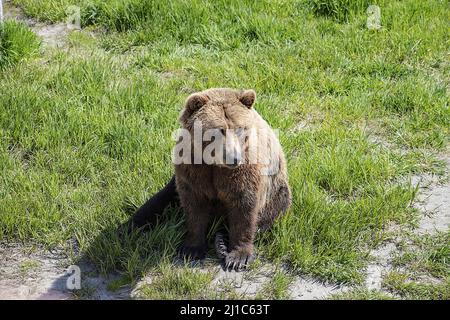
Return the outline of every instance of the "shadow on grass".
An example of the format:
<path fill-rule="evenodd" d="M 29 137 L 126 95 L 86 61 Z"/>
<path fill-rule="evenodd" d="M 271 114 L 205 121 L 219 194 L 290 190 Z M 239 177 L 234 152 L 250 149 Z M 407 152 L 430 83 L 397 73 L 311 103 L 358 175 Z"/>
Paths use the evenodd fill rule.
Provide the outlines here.
<path fill-rule="evenodd" d="M 127 202 L 122 205 L 121 211 L 129 217 L 125 222 L 118 224 L 113 221 L 107 221 L 107 226 L 103 228 L 101 232 L 86 241 L 86 245 L 76 242 L 72 248 L 75 256 L 72 263 L 79 267 L 81 272 L 81 289 L 71 291 L 63 288 L 70 275 L 65 274 L 54 281 L 51 290 L 67 293 L 73 297 L 83 299 L 129 299 L 134 288 L 139 280 L 144 276 L 152 272 L 159 272 L 162 266 L 203 267 L 204 261 L 186 261 L 177 257 L 176 253 L 185 232 L 184 219 L 175 190 L 175 181 L 173 177 L 168 184 L 139 208 Z M 223 218 L 218 217 L 212 221 L 207 237 L 209 250 L 207 256 L 215 260 L 216 256 L 213 243 L 217 232 L 225 230 Z M 224 268 L 223 262 L 220 258 L 217 262 Z"/>
<path fill-rule="evenodd" d="M 129 219 L 123 223 L 119 224 L 111 222 L 98 234 L 84 246 L 83 243 L 75 243 L 72 248 L 75 256 L 72 263 L 79 267 L 81 272 L 81 289 L 71 291 L 64 286 L 70 275 L 65 274 L 55 280 L 49 290 L 72 294 L 72 297 L 84 299 L 125 299 L 130 298 L 131 291 L 139 279 L 150 271 L 157 269 L 163 263 L 177 264 L 176 249 L 181 242 L 184 231 L 184 221 L 181 210 L 176 200 L 164 203 L 165 199 L 161 199 L 161 195 L 172 197 L 161 192 L 153 196 L 142 206 L 138 208 L 128 203 L 123 204 L 122 211 L 128 215 Z M 175 182 L 171 180 L 168 185 Z"/>

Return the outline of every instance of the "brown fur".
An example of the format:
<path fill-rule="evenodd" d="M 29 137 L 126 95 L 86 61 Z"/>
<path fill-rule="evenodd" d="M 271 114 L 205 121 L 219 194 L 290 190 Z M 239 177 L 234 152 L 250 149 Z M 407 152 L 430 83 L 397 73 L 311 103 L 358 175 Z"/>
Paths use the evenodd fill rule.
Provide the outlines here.
<path fill-rule="evenodd" d="M 206 236 L 211 219 L 217 215 L 224 215 L 227 221 L 229 232 L 229 252 L 226 257 L 226 265 L 232 268 L 239 269 L 246 266 L 252 259 L 254 252 L 253 242 L 257 229 L 269 229 L 276 218 L 287 210 L 291 202 L 291 194 L 287 178 L 286 163 L 282 149 L 276 136 L 271 134 L 269 140 L 269 144 L 275 158 L 269 160 L 269 165 L 280 165 L 277 173 L 273 175 L 261 175 L 261 169 L 265 166 L 258 161 L 258 164 L 249 164 L 247 160 L 242 164 L 234 168 L 230 168 L 218 165 L 196 164 L 185 164 L 175 165 L 176 187 L 182 207 L 186 216 L 187 228 L 187 235 L 181 253 L 195 258 L 200 258 L 204 257 L 206 246 Z M 252 107 L 255 100 L 255 93 L 252 89 L 244 91 L 228 89 L 211 89 L 191 95 L 188 99 L 180 117 L 181 126 L 192 131 L 193 122 L 197 120 L 201 121 L 204 129 L 214 129 L 256 128 L 267 129 L 273 133 L 269 126 L 257 113 Z M 270 154 L 262 157 L 270 158 Z"/>

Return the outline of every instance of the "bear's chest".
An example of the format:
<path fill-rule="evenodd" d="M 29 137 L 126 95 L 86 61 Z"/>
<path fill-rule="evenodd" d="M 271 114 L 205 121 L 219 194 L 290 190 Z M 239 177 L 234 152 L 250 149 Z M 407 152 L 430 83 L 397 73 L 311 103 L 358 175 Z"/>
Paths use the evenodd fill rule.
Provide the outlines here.
<path fill-rule="evenodd" d="M 222 202 L 228 202 L 246 192 L 250 192 L 255 194 L 259 192 L 261 181 L 261 176 L 256 173 L 256 169 L 251 166 L 244 166 L 234 169 L 230 169 L 213 166 L 199 165 L 180 165 L 176 167 L 176 174 L 181 178 L 197 193 L 202 195 L 211 200 Z"/>
<path fill-rule="evenodd" d="M 210 166 L 198 165 L 179 165 L 175 167 L 177 176 L 190 186 L 193 191 L 194 189 L 196 193 L 201 194 L 205 196 L 210 199 L 217 198 L 217 193 L 216 189 L 214 185 L 212 168 Z"/>

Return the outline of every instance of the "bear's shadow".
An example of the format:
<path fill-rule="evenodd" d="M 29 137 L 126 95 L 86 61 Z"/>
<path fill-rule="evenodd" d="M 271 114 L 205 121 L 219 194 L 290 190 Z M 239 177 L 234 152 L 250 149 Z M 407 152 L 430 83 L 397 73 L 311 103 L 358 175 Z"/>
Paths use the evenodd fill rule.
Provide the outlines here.
<path fill-rule="evenodd" d="M 123 275 L 132 274 L 133 281 L 127 277 L 130 283 L 124 282 L 125 291 L 120 294 L 120 299 L 129 298 L 132 290 L 138 280 L 149 271 L 162 263 L 169 263 L 176 267 L 182 266 L 196 268 L 204 268 L 204 261 L 187 261 L 177 256 L 177 249 L 184 237 L 185 229 L 184 217 L 181 209 L 177 204 L 169 206 L 151 225 L 147 225 L 137 228 L 132 228 L 133 217 L 139 208 L 126 202 L 121 209 L 130 217 L 124 223 L 107 226 L 84 248 L 79 253 L 78 244 L 74 240 L 72 245 L 75 258 L 73 264 L 79 267 L 81 272 L 81 292 L 64 289 L 62 284 L 66 283 L 71 274 L 65 274 L 54 280 L 51 289 L 68 293 L 72 292 L 76 296 L 86 298 L 86 292 L 90 292 L 87 298 L 104 299 L 113 299 L 119 297 L 113 292 L 107 292 L 108 283 L 124 277 Z M 213 247 L 213 236 L 223 225 L 223 220 L 216 220 L 211 227 L 208 237 L 208 261 L 213 260 L 224 269 L 223 261 L 216 256 Z"/>

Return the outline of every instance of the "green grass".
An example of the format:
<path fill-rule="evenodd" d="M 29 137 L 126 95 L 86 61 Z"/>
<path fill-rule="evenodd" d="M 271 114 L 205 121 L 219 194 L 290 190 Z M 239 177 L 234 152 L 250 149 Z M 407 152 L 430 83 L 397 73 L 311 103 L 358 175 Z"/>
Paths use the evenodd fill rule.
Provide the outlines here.
<path fill-rule="evenodd" d="M 264 284 L 264 285 L 260 292 L 258 292 L 257 298 L 266 299 L 277 299 L 281 300 L 290 298 L 288 290 L 290 285 L 292 281 L 292 277 L 278 269 L 268 282 Z"/>
<path fill-rule="evenodd" d="M 40 43 L 37 37 L 27 26 L 20 22 L 12 21 L 5 21 L 4 23 L 0 23 L 0 70 L 17 63 L 22 60 L 35 56 L 39 53 Z"/>
<path fill-rule="evenodd" d="M 154 275 L 151 283 L 139 289 L 139 296 L 149 299 L 159 300 L 176 299 L 206 299 L 209 297 L 211 288 L 209 288 L 210 283 L 213 279 L 213 275 L 210 273 L 200 271 L 189 268 L 183 269 L 174 268 L 169 265 L 162 267 L 159 274 Z"/>
<path fill-rule="evenodd" d="M 427 283 L 414 281 L 410 281 L 407 275 L 399 272 L 393 271 L 386 276 L 383 283 L 383 287 L 401 296 L 402 298 L 410 300 L 450 300 L 450 281 L 448 278 L 441 283 Z"/>
<path fill-rule="evenodd" d="M 411 239 L 412 243 L 406 246 L 402 252 L 393 261 L 394 270 L 387 274 L 383 282 L 383 287 L 388 290 L 405 299 L 435 299 L 446 300 L 450 299 L 450 248 L 449 244 L 450 236 L 450 232 L 433 235 L 416 236 Z M 432 277 L 432 281 L 428 280 Z"/>
<path fill-rule="evenodd" d="M 112 292 L 115 292 L 126 286 L 130 284 L 130 279 L 126 276 L 121 276 L 108 282 L 107 287 L 108 290 Z"/>
<path fill-rule="evenodd" d="M 26 275 L 27 274 L 31 271 L 38 268 L 40 265 L 41 264 L 37 261 L 33 260 L 25 260 L 27 261 L 23 261 L 20 265 L 20 269 L 21 273 Z"/>
<path fill-rule="evenodd" d="M 412 245 L 406 247 L 402 253 L 395 258 L 393 262 L 394 266 L 398 268 L 407 269 L 410 276 L 416 278 L 422 275 L 430 275 L 441 280 L 450 279 L 450 233 L 439 233 L 433 236 L 427 235 L 413 238 Z"/>
<path fill-rule="evenodd" d="M 332 17 L 340 21 L 348 20 L 351 15 L 363 12 L 367 9 L 369 5 L 378 3 L 376 1 L 374 2 L 367 0 L 310 0 L 309 2 L 311 6 L 312 11 L 317 15 L 322 16 L 327 16 Z"/>
<path fill-rule="evenodd" d="M 26 60 L 0 74 L 0 239 L 41 243 L 50 247 L 61 244 L 71 251 L 70 245 L 75 239 L 82 254 L 86 256 L 104 273 L 117 269 L 132 281 L 149 272 L 161 272 L 161 266 L 173 257 L 184 231 L 182 213 L 171 208 L 169 220 L 150 233 L 121 237 L 115 229 L 153 193 L 161 188 L 173 173 L 170 157 L 173 143 L 171 136 L 184 100 L 189 93 L 211 87 L 254 88 L 258 94 L 256 109 L 275 128 L 280 129 L 280 139 L 288 160 L 289 178 L 293 193 L 293 207 L 270 233 L 258 237 L 257 248 L 262 257 L 287 263 L 294 273 L 304 273 L 326 280 L 348 283 L 361 283 L 369 251 L 382 239 L 384 226 L 391 222 L 409 224 L 417 214 L 410 206 L 417 191 L 403 178 L 413 174 L 443 171 L 436 155 L 447 148 L 450 116 L 448 106 L 448 12 L 446 3 L 439 1 L 386 1 L 381 4 L 383 28 L 378 31 L 366 30 L 366 10 L 355 10 L 345 22 L 315 14 L 309 1 L 170 1 L 98 1 L 14 0 L 27 14 L 45 21 L 64 21 L 66 5 L 76 4 L 81 7 L 83 26 L 90 26 L 88 30 L 70 34 L 67 50 L 47 48 L 40 58 Z M 190 274 L 188 270 L 176 271 L 166 267 L 158 290 L 148 292 L 154 298 L 182 296 L 203 298 L 203 293 L 180 284 L 199 277 L 202 283 L 209 281 L 209 277 Z M 374 136 L 384 143 L 373 143 Z"/>

